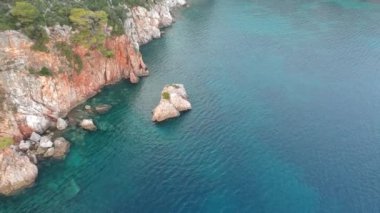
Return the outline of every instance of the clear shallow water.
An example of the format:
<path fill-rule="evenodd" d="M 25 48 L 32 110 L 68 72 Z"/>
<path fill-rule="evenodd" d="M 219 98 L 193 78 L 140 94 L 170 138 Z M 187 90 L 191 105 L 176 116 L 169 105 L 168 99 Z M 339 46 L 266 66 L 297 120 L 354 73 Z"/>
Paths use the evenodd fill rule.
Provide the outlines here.
<path fill-rule="evenodd" d="M 298 0 L 289 1 L 261 0 L 193 0 L 190 8 L 180 12 L 176 24 L 168 30 L 164 38 L 157 40 L 141 49 L 152 74 L 136 86 L 123 82 L 106 88 L 88 103 L 111 103 L 114 107 L 108 114 L 94 118 L 102 130 L 95 133 L 86 133 L 80 130 L 67 131 L 66 136 L 74 142 L 70 154 L 64 162 L 47 162 L 42 166 L 36 186 L 13 198 L 0 198 L 0 212 L 380 212 L 380 206 L 380 82 L 380 5 L 374 1 L 320 1 Z M 174 120 L 156 126 L 150 122 L 150 111 L 159 101 L 159 93 L 165 83 L 184 82 L 195 109 Z"/>

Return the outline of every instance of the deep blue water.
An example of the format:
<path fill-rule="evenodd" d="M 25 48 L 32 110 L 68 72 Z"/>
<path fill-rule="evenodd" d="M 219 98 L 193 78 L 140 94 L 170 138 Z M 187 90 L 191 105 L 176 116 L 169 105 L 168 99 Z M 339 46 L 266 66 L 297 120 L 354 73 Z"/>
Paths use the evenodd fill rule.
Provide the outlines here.
<path fill-rule="evenodd" d="M 36 185 L 16 197 L 0 199 L 0 212 L 303 212 L 380 212 L 380 5 L 377 1 L 337 0 L 191 0 L 191 7 L 178 12 L 176 25 L 166 30 L 165 37 L 143 47 L 142 52 L 152 74 L 136 85 L 123 82 L 106 88 L 87 103 L 110 103 L 114 106 L 108 114 L 94 117 L 101 130 L 95 134 L 73 129 L 64 134 L 73 142 L 71 152 L 66 160 L 61 162 L 44 162 Z M 151 111 L 159 100 L 162 86 L 174 82 L 185 83 L 194 109 L 175 120 L 156 125 L 150 121 Z"/>

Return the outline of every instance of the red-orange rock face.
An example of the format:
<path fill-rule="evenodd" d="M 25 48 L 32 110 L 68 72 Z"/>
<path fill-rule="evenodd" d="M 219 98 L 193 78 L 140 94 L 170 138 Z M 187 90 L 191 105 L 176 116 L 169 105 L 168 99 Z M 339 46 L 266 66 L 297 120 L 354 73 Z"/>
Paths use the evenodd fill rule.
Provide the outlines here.
<path fill-rule="evenodd" d="M 142 59 L 140 52 L 133 47 L 126 35 L 107 39 L 105 46 L 109 49 L 113 51 L 113 57 L 107 58 L 97 51 L 91 51 L 81 47 L 76 47 L 73 51 L 81 57 L 83 64 L 83 69 L 78 72 L 71 68 L 65 57 L 61 55 L 53 48 L 53 44 L 49 44 L 50 53 L 37 52 L 29 49 L 32 44 L 30 40 L 21 34 L 15 31 L 0 32 L 0 45 L 5 48 L 1 48 L 0 57 L 4 59 L 0 63 L 0 85 L 5 96 L 0 104 L 3 109 L 0 113 L 0 129 L 3 134 L 20 135 L 27 136 L 33 131 L 42 132 L 53 122 L 59 117 L 64 115 L 79 103 L 96 94 L 105 85 L 113 83 L 122 79 L 130 79 L 132 83 L 137 83 L 139 76 L 144 76 L 148 75 L 148 70 Z M 50 77 L 40 76 L 30 73 L 30 70 L 39 70 L 43 67 L 48 67 L 54 75 Z"/>

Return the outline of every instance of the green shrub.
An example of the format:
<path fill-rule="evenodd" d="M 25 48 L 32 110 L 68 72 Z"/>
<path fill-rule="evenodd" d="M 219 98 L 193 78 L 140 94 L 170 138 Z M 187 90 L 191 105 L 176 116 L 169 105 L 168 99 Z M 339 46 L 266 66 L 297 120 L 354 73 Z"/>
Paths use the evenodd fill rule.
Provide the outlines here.
<path fill-rule="evenodd" d="M 30 26 L 24 27 L 22 30 L 22 32 L 34 41 L 34 43 L 32 47 L 33 50 L 37 51 L 48 52 L 48 49 L 45 44 L 49 42 L 49 38 L 44 28 L 40 26 L 36 25 L 32 25 Z"/>
<path fill-rule="evenodd" d="M 74 62 L 74 70 L 78 73 L 80 73 L 83 68 L 83 63 L 79 55 L 78 54 L 74 54 L 73 60 Z"/>
<path fill-rule="evenodd" d="M 14 142 L 13 138 L 9 137 L 0 137 L 0 150 L 4 149 L 8 147 L 14 143 Z"/>
<path fill-rule="evenodd" d="M 43 41 L 39 40 L 38 40 L 32 45 L 31 49 L 36 51 L 45 52 L 49 52 L 49 50 Z"/>
<path fill-rule="evenodd" d="M 167 92 L 163 92 L 162 94 L 162 98 L 166 100 L 170 100 L 170 94 Z"/>
<path fill-rule="evenodd" d="M 88 48 L 98 48 L 104 45 L 105 40 L 106 36 L 105 31 L 105 27 L 107 23 L 107 14 L 103 11 L 93 11 L 81 8 L 73 8 L 70 12 L 70 17 L 69 15 L 70 20 L 79 32 L 73 36 L 73 43 L 80 44 Z"/>
<path fill-rule="evenodd" d="M 4 9 L 6 8 L 1 8 L 1 4 L 0 6 L 0 31 L 2 31 L 14 29 L 16 28 L 16 22 L 15 20 L 12 16 L 8 15 L 8 10 Z"/>
<path fill-rule="evenodd" d="M 74 53 L 71 46 L 64 42 L 59 42 L 55 44 L 55 48 L 59 51 L 61 55 L 65 56 L 66 60 L 69 62 L 69 66 L 75 70 L 78 74 L 83 68 L 83 63 L 79 55 L 75 53 Z"/>
<path fill-rule="evenodd" d="M 36 70 L 32 67 L 29 67 L 28 70 L 30 74 L 36 74 Z"/>
<path fill-rule="evenodd" d="M 37 74 L 41 76 L 52 76 L 53 74 L 51 70 L 45 67 L 41 68 L 41 69 Z"/>
<path fill-rule="evenodd" d="M 20 30 L 35 42 L 32 48 L 34 50 L 48 52 L 46 45 L 49 40 L 44 29 L 45 26 L 53 26 L 57 24 L 73 26 L 79 32 L 72 37 L 73 44 L 79 44 L 88 48 L 101 50 L 104 45 L 105 40 L 109 33 L 104 27 L 112 27 L 111 35 L 115 36 L 125 34 L 124 23 L 127 16 L 125 5 L 128 5 L 129 7 L 138 6 L 148 7 L 154 3 L 161 1 L 161 0 L 92 0 L 20 0 L 0 0 L 0 31 L 9 30 Z M 114 57 L 110 52 L 104 51 L 103 54 L 107 57 Z M 76 59 L 78 69 L 81 63 Z"/>
<path fill-rule="evenodd" d="M 37 8 L 28 2 L 24 1 L 19 1 L 21 2 L 16 2 L 15 6 L 12 8 L 11 13 L 22 25 L 27 25 L 32 23 L 39 17 L 40 13 Z"/>
<path fill-rule="evenodd" d="M 105 48 L 101 48 L 100 51 L 104 57 L 110 58 L 114 57 L 114 55 L 113 51 Z"/>

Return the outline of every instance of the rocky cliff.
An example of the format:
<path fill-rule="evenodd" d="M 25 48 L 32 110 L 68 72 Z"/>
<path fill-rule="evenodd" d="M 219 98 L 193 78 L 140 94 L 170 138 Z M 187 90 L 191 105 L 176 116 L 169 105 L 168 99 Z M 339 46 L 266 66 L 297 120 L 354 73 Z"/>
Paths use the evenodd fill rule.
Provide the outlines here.
<path fill-rule="evenodd" d="M 22 34 L 16 31 L 10 31 L 0 32 L 0 136 L 14 136 L 17 141 L 28 136 L 34 131 L 41 133 L 54 124 L 59 117 L 63 117 L 74 107 L 97 93 L 105 85 L 113 83 L 122 79 L 128 79 L 133 83 L 138 83 L 139 77 L 148 75 L 148 70 L 139 51 L 139 45 L 144 44 L 154 38 L 160 37 L 161 33 L 159 28 L 170 25 L 173 21 L 170 12 L 172 8 L 185 5 L 185 0 L 164 0 L 148 9 L 142 7 L 126 8 L 128 18 L 125 22 L 126 35 L 107 38 L 105 45 L 107 49 L 112 50 L 113 56 L 108 58 L 96 50 L 90 50 L 80 46 L 75 47 L 72 52 L 81 58 L 81 70 L 76 69 L 68 59 L 64 57 L 56 47 L 57 42 L 70 42 L 70 37 L 73 33 L 70 27 L 64 26 L 58 26 L 47 29 L 50 39 L 48 46 L 49 52 L 39 52 L 31 50 L 32 41 Z M 48 75 L 39 75 L 36 71 L 44 69 L 49 71 Z"/>

